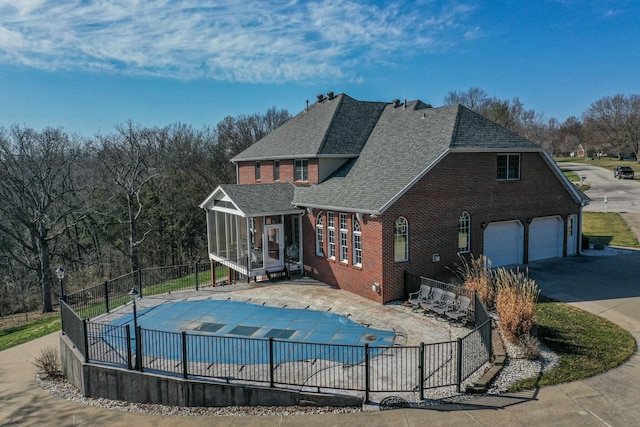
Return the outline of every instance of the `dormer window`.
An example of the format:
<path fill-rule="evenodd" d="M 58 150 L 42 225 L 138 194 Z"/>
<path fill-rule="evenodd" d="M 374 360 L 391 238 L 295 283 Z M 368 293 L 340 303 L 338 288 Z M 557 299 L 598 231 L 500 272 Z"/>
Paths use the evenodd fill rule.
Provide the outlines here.
<path fill-rule="evenodd" d="M 300 182 L 308 182 L 309 180 L 308 163 L 307 159 L 294 160 L 294 180 Z"/>

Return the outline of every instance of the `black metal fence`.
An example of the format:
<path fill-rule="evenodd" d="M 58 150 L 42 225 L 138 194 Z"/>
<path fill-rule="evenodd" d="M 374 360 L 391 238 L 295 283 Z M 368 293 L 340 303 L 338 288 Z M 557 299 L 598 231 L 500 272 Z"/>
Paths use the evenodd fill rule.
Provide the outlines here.
<path fill-rule="evenodd" d="M 129 325 L 120 326 L 86 320 L 84 316 L 99 310 L 93 310 L 78 296 L 87 290 L 73 295 L 78 310 L 84 310 L 83 316 L 74 312 L 74 306 L 62 301 L 61 310 L 63 331 L 82 353 L 87 363 L 99 363 L 186 378 L 213 378 L 235 383 L 263 383 L 273 387 L 277 385 L 302 387 L 308 390 L 334 389 L 364 391 L 368 402 L 370 392 L 419 392 L 422 400 L 426 389 L 455 385 L 459 391 L 462 383 L 491 358 L 491 318 L 478 297 L 473 294 L 475 329 L 464 337 L 454 341 L 407 346 L 384 347 L 340 345 L 295 342 L 271 338 L 267 339 L 216 336 L 183 332 L 169 332 L 146 329 L 130 330 Z M 108 290 L 97 294 L 101 300 L 94 303 L 107 310 L 124 301 L 132 280 L 143 289 L 167 292 L 190 287 L 199 289 L 198 268 L 193 269 L 182 267 L 161 269 L 142 278 L 142 271 L 135 277 L 124 276 L 93 289 Z M 459 294 L 467 294 L 467 289 L 443 283 Z M 165 281 L 152 283 L 151 277 Z"/>

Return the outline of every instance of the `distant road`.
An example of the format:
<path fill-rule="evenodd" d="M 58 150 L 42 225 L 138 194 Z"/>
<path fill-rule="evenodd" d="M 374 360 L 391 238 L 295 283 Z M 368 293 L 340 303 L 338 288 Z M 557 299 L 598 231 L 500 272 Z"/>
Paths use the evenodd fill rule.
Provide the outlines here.
<path fill-rule="evenodd" d="M 613 177 L 613 172 L 600 167 L 589 164 L 575 163 L 557 163 L 562 170 L 571 170 L 579 176 L 585 177 L 586 184 L 590 185 L 590 189 L 584 193 L 592 199 L 589 205 L 584 207 L 584 211 L 593 212 L 640 213 L 640 166 L 634 168 L 637 177 L 633 180 L 618 179 Z M 593 164 L 597 164 L 597 160 L 593 160 Z"/>

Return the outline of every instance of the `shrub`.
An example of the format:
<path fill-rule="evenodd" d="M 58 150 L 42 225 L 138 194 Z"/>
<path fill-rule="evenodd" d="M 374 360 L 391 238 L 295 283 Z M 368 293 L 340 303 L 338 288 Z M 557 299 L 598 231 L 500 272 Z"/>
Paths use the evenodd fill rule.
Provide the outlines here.
<path fill-rule="evenodd" d="M 465 288 L 477 292 L 479 298 L 487 308 L 493 307 L 495 303 L 495 292 L 493 280 L 492 281 L 490 266 L 491 262 L 483 254 L 476 258 L 471 255 L 470 259 L 459 256 L 463 265 L 457 265 L 456 275 L 460 278 Z"/>
<path fill-rule="evenodd" d="M 528 360 L 537 360 L 540 356 L 540 341 L 534 335 L 526 334 L 518 338 L 518 347 L 522 352 L 522 357 Z"/>
<path fill-rule="evenodd" d="M 514 343 L 521 337 L 531 334 L 535 326 L 535 305 L 539 292 L 536 283 L 520 271 L 515 272 L 501 268 L 496 271 L 495 276 L 497 294 L 496 301 L 496 309 L 504 337 L 510 342 Z"/>
<path fill-rule="evenodd" d="M 61 375 L 59 355 L 57 351 L 54 347 L 44 347 L 32 363 L 38 368 L 40 372 L 45 374 L 49 377 L 55 377 Z"/>

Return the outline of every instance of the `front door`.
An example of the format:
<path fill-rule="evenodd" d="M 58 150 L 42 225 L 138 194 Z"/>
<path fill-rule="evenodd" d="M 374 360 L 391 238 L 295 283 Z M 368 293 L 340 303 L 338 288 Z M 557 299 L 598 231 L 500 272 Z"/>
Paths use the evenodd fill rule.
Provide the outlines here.
<path fill-rule="evenodd" d="M 266 269 L 282 268 L 284 265 L 284 246 L 283 242 L 284 228 L 284 224 L 265 225 L 265 235 L 267 244 L 266 251 Z"/>

